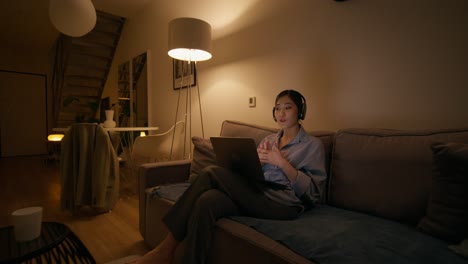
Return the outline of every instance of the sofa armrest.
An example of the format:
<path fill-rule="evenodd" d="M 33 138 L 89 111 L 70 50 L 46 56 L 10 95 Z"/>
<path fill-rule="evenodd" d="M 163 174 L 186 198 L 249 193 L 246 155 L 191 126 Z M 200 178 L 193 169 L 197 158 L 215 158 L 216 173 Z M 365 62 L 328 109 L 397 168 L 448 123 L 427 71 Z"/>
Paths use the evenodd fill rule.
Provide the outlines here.
<path fill-rule="evenodd" d="M 189 177 L 190 171 L 191 160 L 175 160 L 177 161 L 172 161 L 142 164 L 138 169 L 138 185 L 139 207 L 139 219 L 140 231 L 143 235 L 145 232 L 144 228 L 146 219 L 146 189 L 160 185 L 187 181 Z"/>
<path fill-rule="evenodd" d="M 139 192 L 144 194 L 145 189 L 156 186 L 165 184 L 182 182 L 187 181 L 190 173 L 190 168 L 191 160 L 175 160 L 177 161 L 172 161 L 142 164 L 138 169 L 139 187 Z"/>

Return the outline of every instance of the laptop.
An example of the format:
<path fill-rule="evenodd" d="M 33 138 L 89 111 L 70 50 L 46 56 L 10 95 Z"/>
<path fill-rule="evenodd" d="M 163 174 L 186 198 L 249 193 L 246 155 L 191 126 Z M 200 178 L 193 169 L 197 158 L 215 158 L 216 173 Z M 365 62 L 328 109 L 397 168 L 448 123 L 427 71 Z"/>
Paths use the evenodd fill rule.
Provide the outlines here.
<path fill-rule="evenodd" d="M 256 143 L 253 138 L 239 137 L 210 137 L 211 142 L 215 153 L 218 165 L 238 173 L 243 176 L 247 177 L 247 179 L 255 184 L 276 189 L 286 189 L 285 185 L 265 180 L 260 160 L 258 156 Z"/>

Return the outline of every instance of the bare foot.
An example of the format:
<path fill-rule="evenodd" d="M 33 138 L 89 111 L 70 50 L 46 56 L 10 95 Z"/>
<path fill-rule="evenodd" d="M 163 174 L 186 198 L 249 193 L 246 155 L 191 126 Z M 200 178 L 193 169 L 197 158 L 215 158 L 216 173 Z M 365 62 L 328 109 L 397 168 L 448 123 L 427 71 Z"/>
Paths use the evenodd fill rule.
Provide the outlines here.
<path fill-rule="evenodd" d="M 146 254 L 141 258 L 138 259 L 133 262 L 130 263 L 134 264 L 170 264 L 172 260 L 172 253 L 168 252 L 163 249 L 156 247 L 156 248 Z"/>
<path fill-rule="evenodd" d="M 166 237 L 157 247 L 145 254 L 142 258 L 138 259 L 134 262 L 130 262 L 133 264 L 171 264 L 175 250 L 179 243 L 173 236 L 172 233 L 169 232 Z"/>

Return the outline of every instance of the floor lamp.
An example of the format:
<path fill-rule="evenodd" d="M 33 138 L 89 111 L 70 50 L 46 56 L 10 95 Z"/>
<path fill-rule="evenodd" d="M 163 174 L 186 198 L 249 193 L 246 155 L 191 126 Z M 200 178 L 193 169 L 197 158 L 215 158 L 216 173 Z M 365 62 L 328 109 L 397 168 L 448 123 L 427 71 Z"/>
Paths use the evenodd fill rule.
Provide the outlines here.
<path fill-rule="evenodd" d="M 175 59 L 188 62 L 183 64 L 187 66 L 187 69 L 182 69 L 183 76 L 181 77 L 182 82 L 187 81 L 186 95 L 184 145 L 184 157 L 185 159 L 187 138 L 189 141 L 189 160 L 191 157 L 192 117 L 191 112 L 192 100 L 191 91 L 192 85 L 189 77 L 196 72 L 196 63 L 200 61 L 208 60 L 212 57 L 211 52 L 211 25 L 202 20 L 194 18 L 183 17 L 174 19 L 169 24 L 168 47 L 168 55 Z M 176 113 L 174 123 L 174 128 L 171 146 L 171 159 L 173 149 L 175 134 L 175 128 L 177 121 L 181 92 L 183 85 L 179 90 Z M 200 93 L 198 80 L 195 85 L 197 89 L 198 100 L 202 134 L 204 138 L 204 131 L 200 97 Z M 191 63 L 194 63 L 194 67 L 191 67 Z M 189 133 L 187 136 L 187 128 L 188 127 Z M 195 72 L 191 72 L 193 68 Z"/>

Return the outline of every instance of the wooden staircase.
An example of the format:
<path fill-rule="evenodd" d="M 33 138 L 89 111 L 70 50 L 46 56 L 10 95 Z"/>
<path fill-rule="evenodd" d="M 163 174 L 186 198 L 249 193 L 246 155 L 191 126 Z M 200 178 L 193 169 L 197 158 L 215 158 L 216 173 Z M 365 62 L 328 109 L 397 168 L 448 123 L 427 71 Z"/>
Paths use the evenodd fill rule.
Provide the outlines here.
<path fill-rule="evenodd" d="M 77 38 L 61 35 L 57 41 L 62 43 L 60 48 L 55 50 L 55 56 L 59 56 L 59 52 L 63 58 L 62 63 L 55 63 L 55 67 L 62 65 L 62 69 L 54 70 L 57 75 L 53 76 L 61 80 L 60 84 L 53 87 L 54 93 L 54 127 L 67 127 L 73 123 L 82 122 L 100 122 L 96 115 L 100 103 L 102 94 L 125 20 L 126 19 L 98 11 L 96 25 L 92 31 L 85 35 Z"/>

